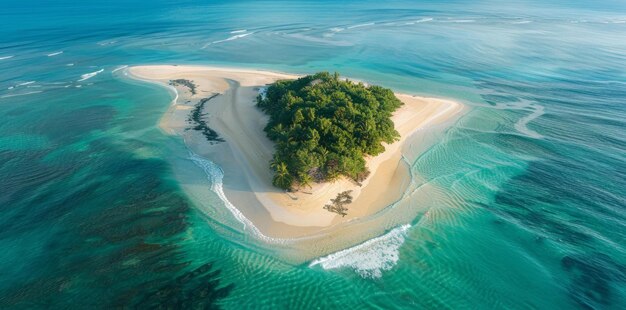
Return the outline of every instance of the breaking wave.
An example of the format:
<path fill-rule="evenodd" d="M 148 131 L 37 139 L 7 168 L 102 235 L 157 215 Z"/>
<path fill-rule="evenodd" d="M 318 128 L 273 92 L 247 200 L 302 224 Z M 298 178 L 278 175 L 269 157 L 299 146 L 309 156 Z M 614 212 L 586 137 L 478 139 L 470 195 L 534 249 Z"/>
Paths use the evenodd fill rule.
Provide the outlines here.
<path fill-rule="evenodd" d="M 245 33 L 232 36 L 226 39 L 214 41 L 210 43 L 205 44 L 202 48 L 205 48 L 210 45 L 224 42 L 236 40 L 253 34 L 255 32 L 251 32 L 249 33 Z"/>
<path fill-rule="evenodd" d="M 347 27 L 347 29 L 351 29 L 363 27 L 375 25 L 375 23 L 371 22 L 373 23 L 368 23 L 355 25 Z"/>
<path fill-rule="evenodd" d="M 432 21 L 435 19 L 428 17 L 430 18 L 424 18 L 414 21 L 405 23 L 408 25 L 411 25 L 419 23 L 422 23 Z"/>
<path fill-rule="evenodd" d="M 0 96 L 0 98 L 6 98 L 22 96 L 27 95 L 39 93 L 43 92 L 41 91 L 33 91 L 29 92 L 16 94 L 13 94 Z"/>
<path fill-rule="evenodd" d="M 467 19 L 453 19 L 449 20 L 444 20 L 440 22 L 451 23 L 472 23 L 476 22 L 475 20 Z"/>
<path fill-rule="evenodd" d="M 117 69 L 112 70 L 112 73 L 114 73 L 120 70 L 124 69 L 128 67 L 128 65 L 123 65 L 116 68 Z"/>
<path fill-rule="evenodd" d="M 238 221 L 243 224 L 245 230 L 250 231 L 255 237 L 268 243 L 283 244 L 287 243 L 290 239 L 285 239 L 273 238 L 265 235 L 239 210 L 228 200 L 223 190 L 223 182 L 224 172 L 218 165 L 190 151 L 190 159 L 198 166 L 203 169 L 211 185 L 210 189 L 216 194 L 235 218 Z"/>
<path fill-rule="evenodd" d="M 345 30 L 345 28 L 338 27 L 334 27 L 329 29 L 330 32 L 328 33 L 323 34 L 324 37 L 331 37 L 335 35 L 337 33 L 341 32 Z"/>
<path fill-rule="evenodd" d="M 80 82 L 80 81 L 84 81 L 91 78 L 104 71 L 104 69 L 100 69 L 100 70 L 93 72 L 81 75 L 81 79 L 77 80 Z"/>
<path fill-rule="evenodd" d="M 396 265 L 399 259 L 399 250 L 405 240 L 406 234 L 408 230 L 411 226 L 407 224 L 396 228 L 384 235 L 369 240 L 359 245 L 317 259 L 310 263 L 310 267 L 318 265 L 327 270 L 345 267 L 351 268 L 364 278 L 380 278 L 383 272 L 391 269 Z"/>

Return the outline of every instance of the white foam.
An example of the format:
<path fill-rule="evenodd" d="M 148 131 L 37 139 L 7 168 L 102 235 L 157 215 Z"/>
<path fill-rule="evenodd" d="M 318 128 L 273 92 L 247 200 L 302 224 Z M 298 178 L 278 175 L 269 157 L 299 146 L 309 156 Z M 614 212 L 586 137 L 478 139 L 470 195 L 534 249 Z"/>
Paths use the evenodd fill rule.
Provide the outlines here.
<path fill-rule="evenodd" d="M 232 36 L 226 39 L 214 41 L 210 43 L 205 44 L 202 48 L 205 48 L 210 45 L 224 42 L 236 40 L 253 34 L 253 32 L 249 32 L 251 33 L 245 33 Z"/>
<path fill-rule="evenodd" d="M 73 63 L 70 63 L 66 64 L 66 66 L 74 66 L 74 64 Z"/>
<path fill-rule="evenodd" d="M 235 35 L 223 40 L 219 40 L 211 42 L 213 43 L 219 43 L 223 42 L 232 41 L 238 39 L 243 38 L 252 34 L 254 33 L 245 33 L 243 34 Z"/>
<path fill-rule="evenodd" d="M 243 30 L 235 30 L 230 32 L 231 34 L 242 33 L 248 31 L 245 29 L 241 29 Z"/>
<path fill-rule="evenodd" d="M 513 24 L 527 24 L 533 22 L 528 20 L 527 20 L 524 20 L 520 21 L 515 21 L 511 23 Z"/>
<path fill-rule="evenodd" d="M 331 37 L 335 35 L 335 34 L 340 32 L 346 29 L 344 28 L 338 27 L 334 27 L 329 29 L 330 31 L 330 33 L 326 33 L 322 35 L 325 37 Z"/>
<path fill-rule="evenodd" d="M 269 237 L 260 232 L 260 230 L 239 210 L 228 200 L 223 190 L 223 178 L 224 174 L 222 169 L 216 164 L 190 151 L 190 158 L 195 164 L 203 169 L 211 185 L 210 189 L 216 194 L 235 218 L 238 221 L 243 224 L 244 230 L 248 230 L 255 237 L 266 242 L 271 243 L 284 244 L 291 240 L 289 239 L 281 239 Z"/>
<path fill-rule="evenodd" d="M 37 81 L 27 81 L 29 82 L 26 82 L 22 83 L 16 85 L 18 86 L 23 86 L 33 84 Z"/>
<path fill-rule="evenodd" d="M 5 98 L 21 96 L 33 94 L 37 93 L 41 93 L 43 91 L 33 91 L 29 92 L 17 94 L 6 95 L 0 96 L 0 98 Z"/>
<path fill-rule="evenodd" d="M 49 57 L 51 57 L 62 54 L 64 52 L 62 51 L 58 51 L 60 52 L 56 52 L 48 54 L 46 55 Z"/>
<path fill-rule="evenodd" d="M 381 236 L 369 240 L 359 245 L 317 259 L 310 263 L 310 267 L 318 265 L 327 270 L 345 267 L 352 268 L 364 278 L 380 278 L 383 272 L 391 269 L 396 265 L 399 259 L 399 250 L 405 240 L 406 234 L 408 230 L 411 226 L 407 224 L 396 228 Z"/>
<path fill-rule="evenodd" d="M 117 71 L 121 70 L 128 67 L 128 65 L 122 65 L 122 66 L 115 68 L 117 69 L 112 70 L 112 74 L 113 73 Z"/>
<path fill-rule="evenodd" d="M 351 29 L 364 27 L 369 26 L 375 25 L 375 23 L 371 22 L 373 23 L 368 23 L 355 25 L 347 27 L 347 29 Z"/>
<path fill-rule="evenodd" d="M 10 55 L 12 56 L 4 56 L 0 57 L 0 60 L 3 60 L 12 58 L 15 56 Z"/>
<path fill-rule="evenodd" d="M 79 82 L 82 81 L 89 79 L 104 71 L 104 69 L 100 69 L 100 70 L 93 72 L 81 75 L 81 79 L 78 80 Z"/>
<path fill-rule="evenodd" d="M 423 23 L 431 21 L 435 20 L 434 19 L 429 17 L 427 18 L 423 18 L 412 22 L 408 22 L 405 24 L 410 25 L 411 25 L 419 23 Z"/>
<path fill-rule="evenodd" d="M 538 139 L 543 138 L 542 135 L 528 128 L 527 125 L 529 122 L 539 117 L 544 114 L 544 106 L 535 104 L 530 106 L 533 107 L 533 112 L 526 116 L 521 118 L 516 122 L 514 126 L 516 130 L 530 137 Z"/>

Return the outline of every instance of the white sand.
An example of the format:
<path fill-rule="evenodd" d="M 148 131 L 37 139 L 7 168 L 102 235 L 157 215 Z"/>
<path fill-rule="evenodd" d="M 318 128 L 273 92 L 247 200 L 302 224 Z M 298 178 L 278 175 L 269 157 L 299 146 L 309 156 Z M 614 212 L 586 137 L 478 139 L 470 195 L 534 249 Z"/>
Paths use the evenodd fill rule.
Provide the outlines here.
<path fill-rule="evenodd" d="M 164 66 L 133 66 L 127 70 L 133 77 L 167 85 L 169 80 L 178 79 L 192 80 L 197 86 L 197 93 L 193 96 L 186 87 L 176 87 L 179 96 L 161 122 L 162 129 L 169 133 L 183 136 L 187 145 L 196 153 L 217 163 L 224 171 L 224 192 L 229 200 L 266 235 L 281 237 L 303 236 L 332 225 L 373 214 L 401 198 L 411 179 L 408 166 L 402 159 L 402 147 L 408 138 L 417 131 L 446 121 L 456 116 L 464 106 L 454 101 L 401 94 L 395 94 L 405 104 L 393 114 L 392 119 L 401 137 L 399 141 L 385 146 L 385 152 L 375 157 L 367 158 L 367 165 L 372 173 L 360 186 L 345 178 L 333 183 L 315 184 L 309 189 L 294 193 L 286 193 L 271 184 L 273 172 L 268 168 L 275 147 L 263 130 L 268 118 L 255 105 L 258 88 L 280 79 L 293 79 L 299 76 L 264 71 L 192 66 Z M 215 93 L 221 94 L 204 105 L 205 119 L 211 128 L 217 131 L 226 142 L 210 145 L 203 136 L 193 131 L 184 131 L 190 126 L 186 121 L 193 106 L 199 99 L 208 97 Z M 348 216 L 342 217 L 321 208 L 340 192 L 352 189 L 353 203 L 348 206 Z"/>

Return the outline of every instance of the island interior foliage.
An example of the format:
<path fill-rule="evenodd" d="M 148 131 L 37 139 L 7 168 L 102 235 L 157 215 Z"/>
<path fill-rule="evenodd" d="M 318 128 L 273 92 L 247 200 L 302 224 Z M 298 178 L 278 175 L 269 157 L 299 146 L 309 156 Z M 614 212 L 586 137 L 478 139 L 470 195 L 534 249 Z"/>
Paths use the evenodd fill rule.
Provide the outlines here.
<path fill-rule="evenodd" d="M 287 190 L 309 186 L 314 182 L 334 181 L 342 175 L 360 183 L 371 173 L 366 166 L 365 157 L 382 153 L 385 149 L 382 143 L 392 143 L 400 137 L 390 117 L 402 104 L 390 89 L 341 79 L 337 73 L 321 72 L 294 80 L 281 80 L 269 86 L 266 92 L 257 98 L 258 105 L 270 118 L 265 130 L 269 138 L 276 143 L 276 151 L 270 164 L 274 172 L 273 185 Z"/>

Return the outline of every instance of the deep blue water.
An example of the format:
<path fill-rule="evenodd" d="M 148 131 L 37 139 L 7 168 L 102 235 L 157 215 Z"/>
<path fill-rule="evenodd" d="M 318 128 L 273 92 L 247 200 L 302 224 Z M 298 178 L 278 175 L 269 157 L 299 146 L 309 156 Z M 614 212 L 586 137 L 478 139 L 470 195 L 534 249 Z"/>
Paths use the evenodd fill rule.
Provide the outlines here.
<path fill-rule="evenodd" d="M 626 5 L 621 1 L 515 1 L 511 2 L 359 1 L 22 1 L 1 4 L 0 18 L 0 308 L 107 308 L 123 305 L 148 308 L 154 305 L 299 308 L 543 308 L 626 309 L 626 58 Z M 172 162 L 186 157 L 182 142 L 163 134 L 156 125 L 171 100 L 166 90 L 123 79 L 115 68 L 150 63 L 227 65 L 303 73 L 327 70 L 407 92 L 458 99 L 472 108 L 423 155 L 416 158 L 412 168 L 431 185 L 446 189 L 441 198 L 420 201 L 419 190 L 409 200 L 420 211 L 396 249 L 399 260 L 378 278 L 365 277 L 350 263 L 331 269 L 290 264 L 224 233 L 188 199 L 173 175 Z"/>

